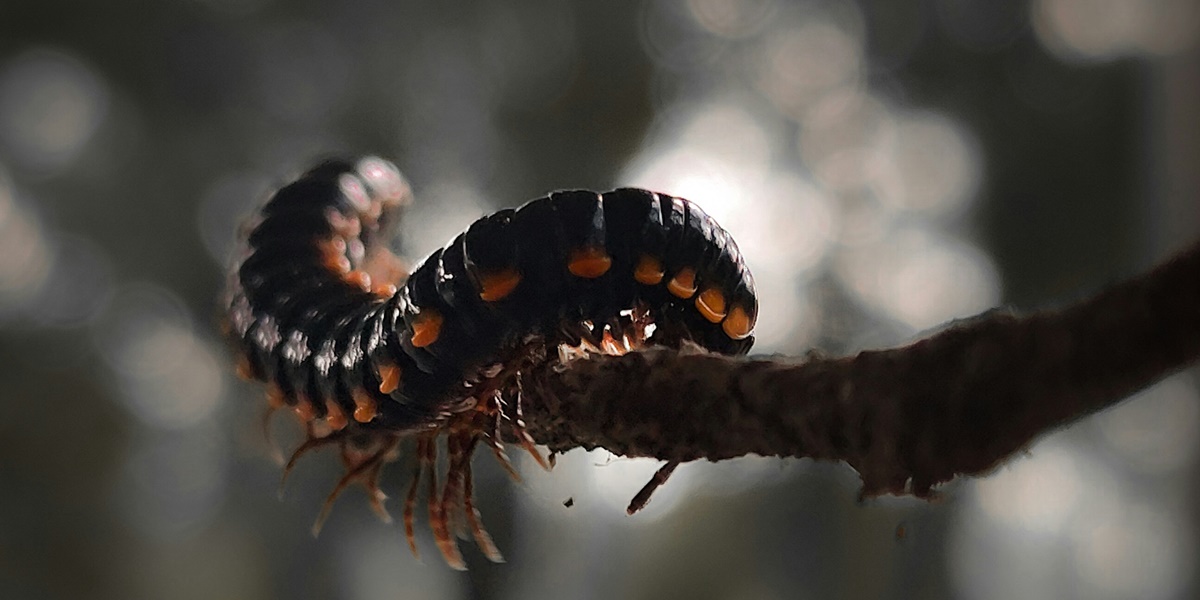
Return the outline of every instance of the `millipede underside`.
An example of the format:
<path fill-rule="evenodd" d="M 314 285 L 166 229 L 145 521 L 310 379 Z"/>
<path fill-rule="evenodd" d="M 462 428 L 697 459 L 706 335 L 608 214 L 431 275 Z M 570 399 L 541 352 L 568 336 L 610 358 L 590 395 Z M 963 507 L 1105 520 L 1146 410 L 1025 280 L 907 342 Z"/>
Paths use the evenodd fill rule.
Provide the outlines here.
<path fill-rule="evenodd" d="M 553 462 L 541 454 L 525 430 L 521 412 L 522 372 L 549 360 L 564 364 L 596 354 L 621 355 L 643 346 L 649 332 L 654 331 L 652 315 L 641 306 L 628 311 L 616 322 L 600 329 L 590 322 L 562 323 L 563 337 L 580 339 L 576 346 L 532 336 L 506 353 L 507 359 L 484 369 L 464 385 L 437 422 L 420 431 L 395 431 L 354 429 L 333 430 L 320 421 L 297 414 L 308 438 L 294 450 L 284 466 L 281 487 L 300 458 L 309 452 L 328 446 L 337 446 L 345 471 L 326 499 L 313 526 L 314 535 L 318 534 L 340 494 L 352 484 L 363 485 L 372 510 L 386 523 L 394 520 L 384 505 L 387 496 L 378 486 L 383 467 L 399 458 L 401 446 L 412 441 L 414 463 L 404 500 L 402 517 L 407 543 L 414 556 L 419 556 L 416 540 L 417 507 L 423 493 L 428 509 L 428 519 L 435 544 L 448 565 L 459 570 L 466 566 L 456 540 L 469 534 L 485 557 L 494 562 L 502 562 L 504 558 L 483 525 L 473 498 L 474 491 L 471 460 L 476 449 L 484 445 L 514 482 L 521 479 L 506 452 L 506 438 L 527 452 L 543 468 L 549 470 Z M 630 514 L 645 505 L 654 489 L 666 481 L 664 476 L 638 494 L 631 505 Z M 443 438 L 446 459 L 443 475 L 439 478 L 439 457 Z M 264 432 L 270 416 L 282 405 L 271 402 L 264 417 Z"/>

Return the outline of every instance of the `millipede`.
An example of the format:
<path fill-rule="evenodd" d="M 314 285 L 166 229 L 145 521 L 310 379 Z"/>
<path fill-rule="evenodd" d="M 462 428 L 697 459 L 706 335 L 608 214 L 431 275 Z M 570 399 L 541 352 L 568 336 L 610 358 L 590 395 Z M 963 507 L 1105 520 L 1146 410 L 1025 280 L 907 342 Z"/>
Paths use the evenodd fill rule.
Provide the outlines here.
<path fill-rule="evenodd" d="M 410 271 L 389 246 L 404 207 L 412 202 L 411 186 L 391 163 L 373 156 L 354 160 L 326 160 L 274 192 L 245 228 L 223 301 L 225 329 L 235 348 L 241 377 L 266 382 L 268 412 L 288 407 L 304 425 L 307 436 L 285 464 L 284 478 L 304 453 L 328 445 L 338 446 L 346 471 L 327 499 L 313 528 L 318 532 L 338 494 L 351 484 L 363 484 L 374 510 L 389 521 L 378 484 L 382 467 L 396 458 L 405 439 L 415 441 L 414 473 L 402 508 L 406 539 L 415 555 L 415 511 L 424 480 L 433 539 L 449 566 L 464 568 L 454 533 L 467 528 L 485 557 L 502 561 L 474 506 L 471 457 L 478 446 L 488 447 L 511 476 L 517 476 L 505 453 L 505 441 L 516 442 L 547 468 L 520 418 L 521 372 L 544 361 L 567 361 L 590 354 L 622 354 L 645 346 L 695 344 L 713 353 L 744 354 L 751 348 L 758 305 L 752 278 L 732 237 L 694 202 L 641 189 L 624 188 L 602 193 L 581 190 L 561 191 L 480 218 Z M 633 513 L 678 464 L 668 462 L 634 500 Z M 443 483 L 438 484 L 438 457 L 443 438 L 447 458 Z"/>

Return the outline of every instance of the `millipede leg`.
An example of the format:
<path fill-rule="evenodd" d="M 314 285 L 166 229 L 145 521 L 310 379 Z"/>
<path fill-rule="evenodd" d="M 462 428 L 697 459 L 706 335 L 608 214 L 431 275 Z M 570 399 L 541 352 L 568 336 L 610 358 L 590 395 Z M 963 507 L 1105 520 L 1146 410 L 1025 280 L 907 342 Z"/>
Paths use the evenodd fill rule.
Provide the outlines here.
<path fill-rule="evenodd" d="M 601 346 L 605 353 L 614 356 L 620 356 L 626 353 L 628 349 L 615 339 L 609 329 L 605 329 L 602 335 Z"/>
<path fill-rule="evenodd" d="M 678 461 L 669 461 L 655 473 L 651 479 L 634 497 L 627 508 L 627 514 L 631 516 L 646 506 L 655 490 L 666 482 L 675 469 L 681 463 Z"/>
<path fill-rule="evenodd" d="M 491 430 L 488 434 L 488 445 L 497 461 L 513 481 L 521 482 L 521 477 L 512 464 L 504 450 L 503 444 L 500 438 L 500 429 L 503 418 L 503 413 L 497 410 Z"/>
<path fill-rule="evenodd" d="M 386 456 L 395 441 L 384 444 L 374 452 L 346 472 L 327 497 L 317 518 L 312 527 L 312 532 L 314 536 L 318 535 L 325 521 L 330 514 L 334 503 L 338 496 L 352 483 L 364 474 L 370 472 Z M 373 491 L 368 487 L 368 494 Z M 386 519 L 390 521 L 390 514 Z"/>
<path fill-rule="evenodd" d="M 473 478 L 471 466 L 468 462 L 463 474 L 463 508 L 470 529 L 476 544 L 488 560 L 495 563 L 503 563 L 504 559 L 491 537 L 481 523 L 480 516 L 473 504 Z M 473 451 L 477 438 L 472 438 L 467 450 L 468 457 Z"/>
<path fill-rule="evenodd" d="M 552 469 L 545 459 L 536 448 L 536 445 L 525 429 L 525 423 L 523 419 L 522 402 L 522 382 L 519 372 L 516 378 L 516 388 L 514 432 L 520 444 L 534 459 L 541 468 L 547 471 Z"/>
<path fill-rule="evenodd" d="M 409 489 L 406 496 L 403 512 L 404 525 L 406 538 L 411 551 L 415 557 L 419 559 L 419 554 L 415 540 L 415 508 L 419 486 L 423 473 L 427 465 L 426 458 L 428 453 L 429 435 L 423 435 L 417 438 L 416 460 Z"/>
<path fill-rule="evenodd" d="M 393 520 L 383 503 L 387 500 L 388 496 L 378 486 L 383 466 L 389 461 L 389 457 L 400 443 L 399 437 L 395 437 L 383 448 L 383 452 L 371 467 L 365 477 L 364 486 L 368 494 L 371 507 L 381 521 L 390 524 Z"/>
<path fill-rule="evenodd" d="M 461 522 L 456 517 L 455 511 L 459 500 L 463 463 L 462 448 L 462 433 L 451 433 L 447 438 L 447 445 L 448 465 L 445 482 L 440 499 L 442 513 L 447 522 L 447 529 L 451 536 L 451 543 L 453 543 L 453 537 L 461 533 Z"/>
<path fill-rule="evenodd" d="M 436 465 L 437 447 L 435 442 L 429 444 L 429 460 L 431 464 L 428 491 L 428 498 L 430 525 L 436 543 L 448 565 L 457 570 L 465 570 L 465 565 L 456 545 L 450 535 L 447 518 L 440 499 Z"/>
<path fill-rule="evenodd" d="M 523 428 L 518 430 L 519 442 L 522 448 L 526 450 L 543 470 L 550 471 L 552 466 L 546 460 L 544 456 L 537 450 L 536 445 L 526 431 Z"/>
<path fill-rule="evenodd" d="M 343 436 L 336 434 L 324 437 L 310 437 L 298 447 L 293 452 L 284 467 L 281 476 L 278 491 L 278 495 L 282 498 L 287 479 L 293 469 L 301 457 L 311 451 L 332 443 L 340 441 Z"/>
<path fill-rule="evenodd" d="M 451 523 L 452 513 L 459 496 L 463 462 L 461 438 L 462 433 L 451 433 L 447 438 L 447 444 L 448 466 L 446 476 L 446 481 L 441 493 L 440 500 L 436 497 L 431 498 L 430 503 L 436 502 L 440 504 L 438 510 L 442 519 L 440 528 L 435 529 L 435 540 L 450 566 L 457 568 L 465 568 L 455 537 L 451 530 Z"/>

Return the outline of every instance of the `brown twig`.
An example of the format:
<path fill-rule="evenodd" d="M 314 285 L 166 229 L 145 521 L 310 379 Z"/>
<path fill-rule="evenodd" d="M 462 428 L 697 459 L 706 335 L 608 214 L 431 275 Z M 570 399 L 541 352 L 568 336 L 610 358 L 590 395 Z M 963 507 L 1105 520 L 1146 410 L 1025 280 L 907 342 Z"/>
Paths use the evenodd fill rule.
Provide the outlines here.
<path fill-rule="evenodd" d="M 1108 406 L 1200 358 L 1200 247 L 1199 243 L 1150 272 L 1065 308 L 1021 316 L 993 310 L 903 347 L 838 358 L 784 359 L 736 359 L 655 349 L 614 357 L 595 357 L 563 366 L 549 363 L 527 376 L 522 407 L 530 436 L 553 451 L 601 447 L 621 455 L 655 457 L 667 461 L 720 460 L 748 454 L 844 460 L 862 475 L 864 495 L 911 493 L 926 497 L 931 487 L 962 474 L 984 474 L 1039 435 Z"/>

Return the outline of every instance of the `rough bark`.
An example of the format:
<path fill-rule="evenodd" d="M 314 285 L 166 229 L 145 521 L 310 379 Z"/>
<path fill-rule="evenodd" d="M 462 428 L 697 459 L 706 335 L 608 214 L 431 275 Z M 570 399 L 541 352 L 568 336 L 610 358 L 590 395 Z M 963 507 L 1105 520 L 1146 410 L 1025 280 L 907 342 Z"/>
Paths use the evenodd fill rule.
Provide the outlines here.
<path fill-rule="evenodd" d="M 1200 358 L 1200 247 L 1199 243 L 1146 274 L 1114 286 L 1071 306 L 1022 315 L 996 310 L 947 326 L 943 331 L 905 346 L 836 358 L 735 358 L 653 349 L 615 357 L 593 357 L 563 366 L 553 361 L 526 375 L 522 406 L 527 429 L 533 439 L 555 451 L 601 447 L 620 455 L 654 457 L 668 461 L 719 460 L 750 454 L 844 460 L 861 474 L 864 494 L 905 493 L 928 496 L 931 487 L 962 474 L 981 475 L 1028 445 L 1039 435 L 1111 405 Z"/>

